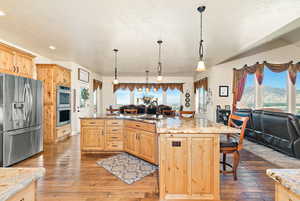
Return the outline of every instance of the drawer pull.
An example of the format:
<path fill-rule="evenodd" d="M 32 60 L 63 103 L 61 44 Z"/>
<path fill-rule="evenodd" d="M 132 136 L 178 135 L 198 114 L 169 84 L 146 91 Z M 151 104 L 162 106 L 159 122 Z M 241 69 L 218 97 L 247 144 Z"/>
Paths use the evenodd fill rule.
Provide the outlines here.
<path fill-rule="evenodd" d="M 96 124 L 96 122 L 89 122 L 89 124 Z"/>
<path fill-rule="evenodd" d="M 112 131 L 118 131 L 118 129 L 112 129 Z"/>
<path fill-rule="evenodd" d="M 140 127 L 141 126 L 136 124 L 136 127 Z"/>
<path fill-rule="evenodd" d="M 113 126 L 114 125 L 120 124 L 117 122 L 112 122 Z"/>
<path fill-rule="evenodd" d="M 118 137 L 110 137 L 113 139 L 118 139 Z"/>
<path fill-rule="evenodd" d="M 112 147 L 119 147 L 116 145 L 112 145 Z"/>
<path fill-rule="evenodd" d="M 20 201 L 24 201 L 26 199 L 23 198 L 21 199 L 20 200 Z"/>

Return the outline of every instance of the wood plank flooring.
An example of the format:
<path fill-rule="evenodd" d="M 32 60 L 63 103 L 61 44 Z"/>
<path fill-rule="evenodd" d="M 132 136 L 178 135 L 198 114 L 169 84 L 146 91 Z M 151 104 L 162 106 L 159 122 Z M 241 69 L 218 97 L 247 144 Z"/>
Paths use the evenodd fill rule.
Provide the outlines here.
<path fill-rule="evenodd" d="M 96 165 L 96 161 L 111 156 L 97 154 L 81 155 L 80 150 L 80 139 L 78 135 L 73 137 L 55 145 L 49 145 L 44 147 L 45 152 L 41 154 L 15 165 L 15 167 L 46 167 L 46 176 L 42 179 L 38 181 L 37 197 L 37 201 L 104 201 L 108 200 L 113 201 L 158 201 L 157 186 L 157 172 L 131 185 L 127 185 L 109 173 L 104 169 Z M 238 181 L 234 181 L 231 175 L 226 175 L 221 177 L 221 198 L 225 201 L 274 201 L 274 182 L 265 175 L 265 170 L 269 168 L 277 168 L 276 166 L 244 150 L 241 154 L 241 161 L 238 174 Z"/>

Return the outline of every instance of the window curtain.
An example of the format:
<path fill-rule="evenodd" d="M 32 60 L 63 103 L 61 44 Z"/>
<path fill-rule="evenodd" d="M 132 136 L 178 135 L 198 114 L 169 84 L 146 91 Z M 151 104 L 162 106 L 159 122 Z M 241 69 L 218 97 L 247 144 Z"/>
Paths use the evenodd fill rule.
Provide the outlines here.
<path fill-rule="evenodd" d="M 93 82 L 93 91 L 97 90 L 98 88 L 101 89 L 102 89 L 102 82 L 98 80 L 94 79 Z"/>
<path fill-rule="evenodd" d="M 121 83 L 117 84 L 114 84 L 113 87 L 113 92 L 115 92 L 119 89 L 125 89 L 127 88 L 131 91 L 135 90 L 133 89 L 146 88 L 153 88 L 160 89 L 160 87 L 163 91 L 167 91 L 169 89 L 173 90 L 176 89 L 182 92 L 183 94 L 183 84 L 185 83 Z"/>
<path fill-rule="evenodd" d="M 294 65 L 292 61 L 287 63 L 279 64 L 272 64 L 265 61 L 261 64 L 257 63 L 251 66 L 249 66 L 245 65 L 243 68 L 239 69 L 233 69 L 233 86 L 232 90 L 233 94 L 233 111 L 236 111 L 236 106 L 237 102 L 241 100 L 244 91 L 245 85 L 247 78 L 247 74 L 253 74 L 255 73 L 258 84 L 260 85 L 263 83 L 264 71 L 264 67 L 265 67 L 269 68 L 272 72 L 276 72 L 279 73 L 284 71 L 288 71 L 291 82 L 295 85 L 297 76 L 297 72 L 300 72 L 300 62 Z"/>
<path fill-rule="evenodd" d="M 208 78 L 206 77 L 204 78 L 194 82 L 194 93 L 196 93 L 197 89 L 202 88 L 204 88 L 207 92 L 208 88 Z"/>

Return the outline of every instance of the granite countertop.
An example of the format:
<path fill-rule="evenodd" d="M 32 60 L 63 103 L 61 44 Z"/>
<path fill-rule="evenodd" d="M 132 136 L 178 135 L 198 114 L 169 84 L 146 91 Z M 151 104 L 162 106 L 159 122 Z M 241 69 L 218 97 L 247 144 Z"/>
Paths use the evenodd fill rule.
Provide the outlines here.
<path fill-rule="evenodd" d="M 166 117 L 160 116 L 156 119 L 156 115 L 116 115 L 110 116 L 101 116 L 83 117 L 80 119 L 118 119 L 129 120 L 140 121 L 142 122 L 156 124 L 157 133 L 160 134 L 207 134 L 211 133 L 220 134 L 233 134 L 240 133 L 240 130 L 235 128 L 229 127 L 222 124 L 212 122 L 212 121 L 202 118 L 190 118 L 170 117 Z"/>
<path fill-rule="evenodd" d="M 271 178 L 285 187 L 289 190 L 296 194 L 300 196 L 300 169 L 268 169 L 267 171 L 267 175 Z"/>
<path fill-rule="evenodd" d="M 44 176 L 45 172 L 45 168 L 0 168 L 0 201 L 4 201 L 6 200 L 28 186 L 30 183 Z"/>

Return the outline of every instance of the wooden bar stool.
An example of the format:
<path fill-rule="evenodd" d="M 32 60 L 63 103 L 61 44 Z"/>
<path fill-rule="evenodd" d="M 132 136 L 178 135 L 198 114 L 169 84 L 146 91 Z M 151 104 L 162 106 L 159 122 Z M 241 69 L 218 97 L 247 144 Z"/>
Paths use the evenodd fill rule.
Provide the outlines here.
<path fill-rule="evenodd" d="M 119 114 L 120 113 L 120 109 L 115 109 L 107 108 L 106 110 L 108 114 Z"/>
<path fill-rule="evenodd" d="M 223 155 L 223 159 L 220 164 L 223 164 L 223 169 L 221 172 L 225 174 L 232 173 L 235 181 L 236 179 L 237 181 L 237 170 L 240 160 L 240 153 L 238 153 L 242 150 L 243 146 L 243 142 L 245 133 L 245 130 L 249 117 L 242 117 L 232 114 L 229 117 L 228 126 L 237 128 L 242 130 L 241 131 L 238 139 L 232 136 L 227 136 L 227 141 L 221 141 L 220 144 L 220 151 Z M 230 164 L 226 162 L 226 158 L 227 154 L 233 154 L 233 164 Z M 232 168 L 232 170 L 230 171 L 226 171 L 226 166 L 228 166 Z"/>
<path fill-rule="evenodd" d="M 183 118 L 194 118 L 195 114 L 195 111 L 179 111 L 179 116 Z M 190 115 L 188 117 L 183 115 Z"/>
<path fill-rule="evenodd" d="M 133 114 L 137 115 L 138 114 L 138 110 L 136 109 L 124 109 L 124 114 Z"/>
<path fill-rule="evenodd" d="M 165 116 L 175 116 L 176 115 L 176 111 L 174 110 L 162 110 L 162 115 Z"/>

